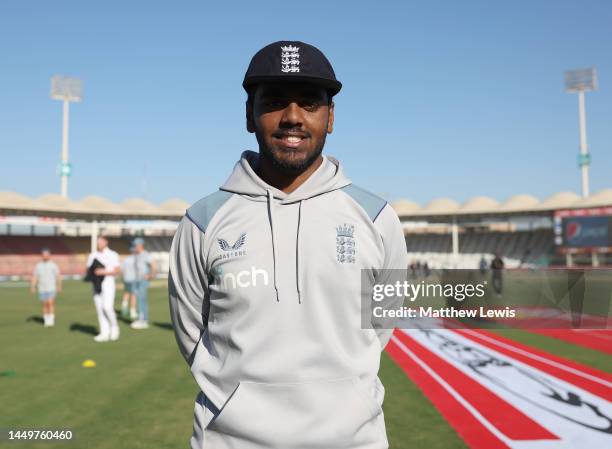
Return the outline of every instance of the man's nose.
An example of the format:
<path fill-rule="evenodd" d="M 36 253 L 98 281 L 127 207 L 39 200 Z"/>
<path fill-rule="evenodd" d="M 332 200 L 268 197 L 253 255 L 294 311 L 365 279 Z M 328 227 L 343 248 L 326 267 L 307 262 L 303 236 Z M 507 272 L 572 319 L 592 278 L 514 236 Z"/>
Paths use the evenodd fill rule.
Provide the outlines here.
<path fill-rule="evenodd" d="M 281 121 L 281 123 L 294 126 L 302 124 L 302 118 L 301 109 L 296 102 L 290 102 L 283 111 L 283 115 Z"/>

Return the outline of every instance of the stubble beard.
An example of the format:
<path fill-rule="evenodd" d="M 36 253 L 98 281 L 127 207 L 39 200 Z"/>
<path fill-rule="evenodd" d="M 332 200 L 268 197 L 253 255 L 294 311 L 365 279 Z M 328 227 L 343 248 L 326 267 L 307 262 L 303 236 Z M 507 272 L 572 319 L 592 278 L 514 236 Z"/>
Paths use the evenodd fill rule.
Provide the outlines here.
<path fill-rule="evenodd" d="M 262 138 L 256 133 L 257 138 L 259 145 L 259 151 L 262 158 L 271 163 L 274 168 L 280 172 L 289 175 L 299 175 L 308 169 L 321 155 L 325 144 L 326 136 L 324 136 L 319 146 L 303 160 L 299 161 L 292 161 L 281 158 L 272 150 L 266 146 Z M 289 150 L 275 150 L 278 151 L 291 151 Z"/>

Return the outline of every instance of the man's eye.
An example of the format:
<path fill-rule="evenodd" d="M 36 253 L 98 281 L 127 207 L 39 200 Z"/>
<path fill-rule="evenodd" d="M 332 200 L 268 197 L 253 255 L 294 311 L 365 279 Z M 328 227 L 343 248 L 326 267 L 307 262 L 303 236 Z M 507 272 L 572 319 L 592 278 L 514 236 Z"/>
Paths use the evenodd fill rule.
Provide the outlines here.
<path fill-rule="evenodd" d="M 266 107 L 273 108 L 277 108 L 284 107 L 284 103 L 280 100 L 276 100 L 272 99 L 264 102 L 264 104 Z"/>
<path fill-rule="evenodd" d="M 301 102 L 300 106 L 305 109 L 309 111 L 313 111 L 317 109 L 319 105 L 317 101 L 311 100 L 308 100 Z"/>

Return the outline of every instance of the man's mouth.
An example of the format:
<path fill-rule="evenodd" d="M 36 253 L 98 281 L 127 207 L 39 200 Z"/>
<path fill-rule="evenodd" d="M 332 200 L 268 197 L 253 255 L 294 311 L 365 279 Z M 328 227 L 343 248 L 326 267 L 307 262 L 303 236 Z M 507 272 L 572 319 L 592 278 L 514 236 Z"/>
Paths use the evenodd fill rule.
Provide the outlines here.
<path fill-rule="evenodd" d="M 297 148 L 309 137 L 304 134 L 278 134 L 274 136 L 274 137 L 282 142 L 283 146 L 291 148 Z"/>

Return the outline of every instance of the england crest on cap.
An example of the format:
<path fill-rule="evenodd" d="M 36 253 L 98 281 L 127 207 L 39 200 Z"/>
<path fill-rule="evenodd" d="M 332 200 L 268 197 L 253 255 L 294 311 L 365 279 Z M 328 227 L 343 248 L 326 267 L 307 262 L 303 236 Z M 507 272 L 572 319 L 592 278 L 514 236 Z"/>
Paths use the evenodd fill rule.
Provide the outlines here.
<path fill-rule="evenodd" d="M 296 72 L 300 72 L 299 62 L 299 47 L 290 45 L 288 46 L 281 46 L 281 70 L 283 73 Z"/>

